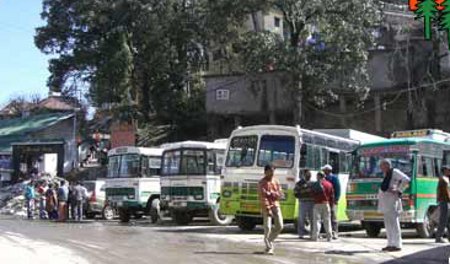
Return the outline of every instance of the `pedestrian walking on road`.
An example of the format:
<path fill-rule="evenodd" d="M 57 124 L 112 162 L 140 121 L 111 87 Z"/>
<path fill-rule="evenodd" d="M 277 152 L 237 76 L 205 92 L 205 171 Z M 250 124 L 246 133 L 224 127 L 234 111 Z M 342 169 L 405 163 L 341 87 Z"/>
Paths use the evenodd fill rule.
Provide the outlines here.
<path fill-rule="evenodd" d="M 443 238 L 445 229 L 447 227 L 448 234 L 450 234 L 450 214 L 449 210 L 450 202 L 450 186 L 449 182 L 450 174 L 450 165 L 443 165 L 443 175 L 439 179 L 437 190 L 437 199 L 439 206 L 439 214 L 440 212 L 439 221 L 439 225 L 436 234 L 436 243 L 447 243 Z"/>
<path fill-rule="evenodd" d="M 47 184 L 45 181 L 41 183 L 38 188 L 39 200 L 39 215 L 40 219 L 47 219 L 48 217 L 48 216 L 46 208 L 46 198 L 45 194 L 47 189 Z"/>
<path fill-rule="evenodd" d="M 303 239 L 305 235 L 308 235 L 308 231 L 306 230 L 307 222 L 311 223 L 310 224 L 310 229 L 313 222 L 313 217 L 314 201 L 312 195 L 312 191 L 311 172 L 308 170 L 304 170 L 304 176 L 296 184 L 294 190 L 295 197 L 299 200 L 299 204 L 298 227 L 298 232 L 299 238 Z"/>
<path fill-rule="evenodd" d="M 55 190 L 53 189 L 53 185 L 51 182 L 48 186 L 48 188 L 45 194 L 46 198 L 46 208 L 48 216 L 50 220 L 57 220 L 58 218 L 57 205 L 58 205 L 57 196 Z"/>
<path fill-rule="evenodd" d="M 58 200 L 58 216 L 59 216 L 58 220 L 61 221 L 66 221 L 67 219 L 67 211 L 68 191 L 68 186 L 67 188 L 66 183 L 63 179 L 60 183 L 60 186 L 57 192 Z"/>
<path fill-rule="evenodd" d="M 28 184 L 25 189 L 25 193 L 24 194 L 26 203 L 27 213 L 27 218 L 31 220 L 32 219 L 34 219 L 34 215 L 35 197 L 36 199 L 35 190 L 35 185 L 33 180 L 31 180 Z"/>
<path fill-rule="evenodd" d="M 326 175 L 325 179 L 331 183 L 333 187 L 334 195 L 334 202 L 330 205 L 331 213 L 332 237 L 334 239 L 338 239 L 338 223 L 337 219 L 338 205 L 341 193 L 341 186 L 339 178 L 335 175 L 332 174 L 333 168 L 331 165 L 328 164 L 324 166 L 323 165 L 322 170 Z"/>
<path fill-rule="evenodd" d="M 78 182 L 74 189 L 76 196 L 76 220 L 78 221 L 82 221 L 83 219 L 83 205 L 85 201 L 87 198 L 87 190 L 83 185 L 83 183 L 79 182 Z"/>
<path fill-rule="evenodd" d="M 280 207 L 279 200 L 283 198 L 283 195 L 280 184 L 278 180 L 274 178 L 274 167 L 270 165 L 266 165 L 264 169 L 264 178 L 259 181 L 258 189 L 262 208 L 264 231 L 264 240 L 266 247 L 265 253 L 270 255 L 274 255 L 274 242 L 283 229 L 283 218 Z M 272 226 L 272 219 L 274 223 Z"/>
<path fill-rule="evenodd" d="M 313 241 L 318 241 L 320 233 L 321 227 L 321 222 L 323 222 L 324 228 L 326 232 L 327 240 L 329 243 L 332 239 L 331 212 L 331 206 L 334 202 L 334 192 L 332 184 L 326 180 L 324 172 L 317 172 L 317 181 L 312 186 L 312 190 L 314 201 L 314 208 L 311 239 Z"/>
<path fill-rule="evenodd" d="M 384 175 L 383 181 L 382 181 L 378 196 L 378 209 L 384 216 L 384 226 L 385 226 L 388 243 L 386 247 L 381 250 L 386 251 L 401 251 L 402 245 L 401 229 L 399 219 L 400 214 L 402 211 L 402 203 L 401 198 L 403 190 L 405 189 L 410 181 L 409 177 L 398 169 L 392 168 L 391 160 L 385 159 L 380 162 L 380 168 Z"/>
<path fill-rule="evenodd" d="M 70 213 L 70 219 L 75 220 L 76 220 L 77 197 L 75 187 L 76 187 L 75 183 L 70 183 L 69 188 L 68 205 Z"/>

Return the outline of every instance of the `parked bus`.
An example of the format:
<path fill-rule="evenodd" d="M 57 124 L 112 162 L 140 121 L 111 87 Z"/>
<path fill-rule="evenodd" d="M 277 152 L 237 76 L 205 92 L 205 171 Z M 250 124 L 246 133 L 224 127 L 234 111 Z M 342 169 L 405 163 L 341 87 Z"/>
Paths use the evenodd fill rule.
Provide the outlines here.
<path fill-rule="evenodd" d="M 348 154 L 359 145 L 357 141 L 296 127 L 267 125 L 262 126 L 253 126 L 236 129 L 231 135 L 227 152 L 225 165 L 220 208 L 223 214 L 235 216 L 239 227 L 243 230 L 252 230 L 257 224 L 262 223 L 262 218 L 258 196 L 258 182 L 263 176 L 263 167 L 269 163 L 276 167 L 275 174 L 281 184 L 285 198 L 281 203 L 282 216 L 286 222 L 294 222 L 298 216 L 298 201 L 294 196 L 293 189 L 302 172 L 307 169 L 311 171 L 315 180 L 316 173 L 324 164 L 332 164 L 334 173 L 339 177 L 344 194 L 350 168 L 349 163 L 352 156 Z M 347 219 L 345 213 L 345 194 L 339 201 L 338 219 L 343 220 Z"/>
<path fill-rule="evenodd" d="M 220 173 L 222 169 L 227 140 L 219 140 L 214 143 L 210 142 L 203 142 L 189 141 L 169 144 L 167 147 L 163 145 L 164 149 L 162 164 L 161 187 L 161 209 L 169 212 L 172 217 L 177 224 L 184 225 L 192 221 L 193 217 L 200 216 L 209 216 L 212 222 L 216 224 L 225 225 L 231 223 L 232 218 L 221 215 L 219 210 L 220 192 Z"/>
<path fill-rule="evenodd" d="M 108 203 L 117 209 L 121 222 L 128 222 L 133 215 L 137 220 L 145 214 L 149 214 L 153 223 L 157 222 L 159 215 L 158 207 L 160 196 L 160 180 L 161 158 L 163 150 L 159 148 L 141 148 L 128 146 L 115 148 L 108 152 L 108 170 L 106 184 L 106 194 Z"/>
<path fill-rule="evenodd" d="M 373 143 L 361 145 L 354 153 L 354 167 L 349 184 L 347 194 L 347 213 L 350 219 L 361 221 L 369 238 L 378 236 L 383 225 L 383 215 L 377 211 L 378 201 L 377 195 L 384 175 L 379 168 L 380 159 L 389 159 L 394 167 L 408 175 L 412 180 L 402 196 L 403 211 L 400 217 L 400 221 L 403 226 L 415 227 L 420 237 L 431 237 L 436 223 L 430 222 L 430 217 L 436 208 L 436 192 L 438 177 L 441 173 L 441 167 L 443 163 L 450 164 L 450 157 L 447 152 L 450 148 L 450 135 L 439 130 L 421 130 L 394 132 L 393 138 Z"/>

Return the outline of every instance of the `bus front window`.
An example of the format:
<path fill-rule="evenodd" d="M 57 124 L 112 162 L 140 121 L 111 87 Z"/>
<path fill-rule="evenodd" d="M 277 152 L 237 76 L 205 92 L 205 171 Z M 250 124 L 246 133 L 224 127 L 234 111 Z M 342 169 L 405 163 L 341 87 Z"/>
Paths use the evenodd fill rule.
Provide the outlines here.
<path fill-rule="evenodd" d="M 285 168 L 290 168 L 294 165 L 295 142 L 295 138 L 291 136 L 278 136 L 266 135 L 261 137 L 261 140 L 258 158 L 258 166 L 264 166 L 270 164 L 276 167 Z"/>
<path fill-rule="evenodd" d="M 412 173 L 413 165 L 413 160 L 412 155 L 404 154 L 397 154 L 393 155 L 387 155 L 365 156 L 361 156 L 356 159 L 355 166 L 355 173 L 352 178 L 382 178 L 383 174 L 380 168 L 380 164 L 381 160 L 386 159 L 390 160 L 392 164 L 393 168 L 398 169 L 410 177 L 411 177 Z"/>
<path fill-rule="evenodd" d="M 109 156 L 108 169 L 107 177 L 110 178 L 114 178 L 118 177 L 119 173 L 120 161 L 120 156 L 112 156 L 110 158 Z"/>
<path fill-rule="evenodd" d="M 139 155 L 123 155 L 122 158 L 120 166 L 120 170 L 119 177 L 125 177 L 123 178 L 130 177 L 138 177 L 138 175 L 140 171 L 140 159 Z"/>
<path fill-rule="evenodd" d="M 258 136 L 240 136 L 232 138 L 229 149 L 226 164 L 227 167 L 243 167 L 241 166 L 247 167 L 252 166 L 255 158 L 255 154 L 257 146 Z"/>

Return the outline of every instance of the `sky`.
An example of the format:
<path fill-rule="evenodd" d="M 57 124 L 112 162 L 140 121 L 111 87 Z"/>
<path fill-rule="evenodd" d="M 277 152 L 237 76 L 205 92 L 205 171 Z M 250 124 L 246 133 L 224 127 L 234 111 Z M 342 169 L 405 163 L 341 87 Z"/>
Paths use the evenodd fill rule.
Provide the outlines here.
<path fill-rule="evenodd" d="M 40 52 L 34 45 L 35 28 L 43 24 L 40 15 L 42 4 L 42 0 L 0 0 L 0 105 L 4 105 L 12 97 L 22 95 L 40 94 L 45 97 L 48 93 L 46 82 L 49 75 L 48 68 L 48 61 L 49 57 Z"/>

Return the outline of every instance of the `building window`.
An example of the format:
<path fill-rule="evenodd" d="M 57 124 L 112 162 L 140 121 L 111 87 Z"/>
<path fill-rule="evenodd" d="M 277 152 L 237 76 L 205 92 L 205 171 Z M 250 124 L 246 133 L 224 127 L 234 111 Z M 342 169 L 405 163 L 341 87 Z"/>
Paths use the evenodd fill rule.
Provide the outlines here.
<path fill-rule="evenodd" d="M 280 28 L 281 26 L 281 19 L 278 17 L 274 17 L 274 25 L 276 28 Z"/>
<path fill-rule="evenodd" d="M 216 100 L 229 100 L 230 95 L 230 91 L 227 89 L 219 89 L 217 90 L 216 91 Z"/>

